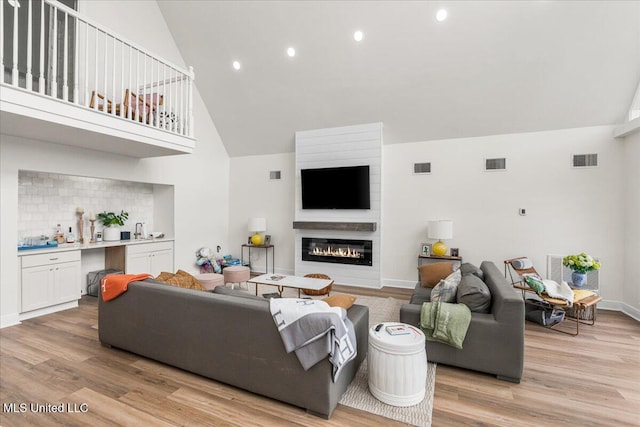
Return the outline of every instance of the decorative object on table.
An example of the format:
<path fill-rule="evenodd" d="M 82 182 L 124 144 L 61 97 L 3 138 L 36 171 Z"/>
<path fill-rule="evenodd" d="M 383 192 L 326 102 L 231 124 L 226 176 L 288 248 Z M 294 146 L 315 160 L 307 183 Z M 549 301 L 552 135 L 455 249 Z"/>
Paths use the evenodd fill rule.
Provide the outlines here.
<path fill-rule="evenodd" d="M 266 245 L 270 245 L 271 243 L 271 235 L 265 235 L 264 242 L 263 244 Z"/>
<path fill-rule="evenodd" d="M 569 268 L 573 271 L 572 276 L 572 282 L 575 287 L 582 287 L 586 284 L 587 278 L 587 273 L 591 271 L 598 270 L 601 266 L 600 262 L 583 252 L 576 255 L 568 255 L 563 258 L 563 265 Z"/>
<path fill-rule="evenodd" d="M 262 245 L 264 241 L 264 237 L 261 233 L 266 231 L 266 218 L 250 218 L 248 224 L 248 230 L 254 234 L 251 237 L 251 244 L 258 246 Z"/>
<path fill-rule="evenodd" d="M 121 237 L 120 234 L 120 226 L 124 226 L 125 221 L 128 219 L 128 213 L 122 210 L 120 214 L 116 214 L 113 212 L 103 212 L 97 214 L 97 219 L 102 223 L 105 228 L 103 230 L 103 237 L 104 241 L 119 241 Z"/>
<path fill-rule="evenodd" d="M 459 248 L 450 248 L 450 255 L 453 257 L 459 257 Z"/>
<path fill-rule="evenodd" d="M 69 243 L 74 243 L 75 241 L 75 236 L 72 231 L 72 227 L 69 227 L 69 230 L 66 236 L 66 242 Z"/>
<path fill-rule="evenodd" d="M 437 220 L 428 222 L 428 237 L 431 239 L 436 239 L 439 241 L 432 245 L 432 254 L 438 256 L 442 256 L 446 255 L 447 247 L 441 240 L 452 239 L 453 237 L 453 222 L 450 220 Z"/>
<path fill-rule="evenodd" d="M 421 251 L 420 255 L 423 256 L 431 256 L 431 244 L 423 243 L 421 245 Z"/>
<path fill-rule="evenodd" d="M 333 280 L 330 284 L 323 288 L 318 290 L 306 289 L 302 289 L 303 293 L 307 295 L 311 295 L 315 296 L 320 295 L 329 295 L 331 291 L 333 284 Z M 303 277 L 331 280 L 331 277 L 327 275 L 319 273 L 311 273 L 306 275 Z"/>
<path fill-rule="evenodd" d="M 61 244 L 65 242 L 65 238 L 64 233 L 60 224 L 57 224 L 56 231 L 55 239 L 58 244 Z"/>
<path fill-rule="evenodd" d="M 102 242 L 103 238 L 103 234 L 102 231 L 98 231 L 97 233 L 96 231 L 96 242 Z"/>
<path fill-rule="evenodd" d="M 202 247 L 196 251 L 196 263 L 200 268 L 200 273 L 221 273 L 222 269 L 217 261 L 215 256 L 210 248 L 206 247 Z"/>
<path fill-rule="evenodd" d="M 89 244 L 90 243 L 96 243 L 95 232 L 95 225 L 96 217 L 94 213 L 90 213 L 89 216 L 89 220 L 91 224 L 90 227 L 90 234 L 91 232 Z"/>
<path fill-rule="evenodd" d="M 78 242 L 82 244 L 83 242 L 84 244 L 83 229 L 84 221 L 83 217 L 84 213 L 84 208 L 79 207 L 76 209 L 76 213 L 78 216 Z"/>

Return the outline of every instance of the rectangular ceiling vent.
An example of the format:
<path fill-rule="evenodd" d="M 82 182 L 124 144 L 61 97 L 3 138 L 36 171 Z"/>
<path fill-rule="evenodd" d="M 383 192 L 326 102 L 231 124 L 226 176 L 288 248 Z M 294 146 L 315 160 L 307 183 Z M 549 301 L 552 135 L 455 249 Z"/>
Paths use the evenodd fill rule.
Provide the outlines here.
<path fill-rule="evenodd" d="M 594 153 L 592 154 L 576 154 L 572 156 L 572 165 L 574 168 L 589 167 L 598 167 L 598 155 Z"/>
<path fill-rule="evenodd" d="M 273 180 L 280 180 L 281 178 L 281 171 L 270 171 L 270 179 Z"/>
<path fill-rule="evenodd" d="M 431 172 L 431 165 L 430 161 L 425 163 L 415 163 L 414 166 L 414 173 L 417 174 L 430 174 Z"/>
<path fill-rule="evenodd" d="M 506 170 L 506 158 L 487 158 L 489 159 L 485 159 L 485 171 L 495 171 Z"/>

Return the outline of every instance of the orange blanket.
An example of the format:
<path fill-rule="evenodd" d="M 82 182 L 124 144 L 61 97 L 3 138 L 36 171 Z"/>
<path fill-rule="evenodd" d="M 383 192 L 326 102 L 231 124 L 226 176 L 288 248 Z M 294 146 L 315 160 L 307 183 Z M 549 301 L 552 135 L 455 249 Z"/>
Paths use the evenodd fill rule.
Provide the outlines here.
<path fill-rule="evenodd" d="M 149 274 L 110 274 L 101 279 L 101 292 L 103 301 L 109 301 L 117 297 L 126 291 L 129 283 L 144 280 L 153 277 Z"/>

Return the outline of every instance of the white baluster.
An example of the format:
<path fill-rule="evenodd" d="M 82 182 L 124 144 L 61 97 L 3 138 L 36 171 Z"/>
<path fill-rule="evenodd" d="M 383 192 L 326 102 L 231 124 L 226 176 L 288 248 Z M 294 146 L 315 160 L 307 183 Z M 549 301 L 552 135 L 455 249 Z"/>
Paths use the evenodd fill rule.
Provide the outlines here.
<path fill-rule="evenodd" d="M 90 102 L 89 83 L 89 56 L 88 58 L 89 52 L 88 48 L 89 42 L 89 25 L 85 21 L 84 25 L 85 31 L 85 38 L 84 36 L 85 44 L 85 52 L 84 59 L 85 65 L 84 70 L 85 68 L 84 75 L 84 89 L 85 95 L 84 94 L 85 104 L 88 108 Z"/>
<path fill-rule="evenodd" d="M 63 52 L 63 100 L 68 102 L 68 15 L 65 11 L 64 16 L 64 29 Z"/>
<path fill-rule="evenodd" d="M 94 26 L 94 83 L 93 85 L 95 94 L 94 103 L 94 109 L 98 109 L 99 98 L 98 97 L 99 80 L 98 63 L 99 41 L 99 37 L 98 28 Z"/>
<path fill-rule="evenodd" d="M 26 4 L 28 4 L 28 19 L 27 42 L 27 57 L 26 80 L 26 89 L 30 91 L 32 90 L 32 82 L 33 84 L 32 75 L 32 27 L 32 2 L 30 1 Z M 0 46 L 4 46 L 1 43 Z"/>
<path fill-rule="evenodd" d="M 103 75 L 104 85 L 103 93 L 104 99 L 103 101 L 104 105 L 103 109 L 103 113 L 107 113 L 108 107 L 108 77 L 107 73 L 108 59 L 108 35 L 105 30 L 104 35 L 104 46 L 103 63 Z"/>
<path fill-rule="evenodd" d="M 146 98 L 145 93 L 146 95 L 147 73 L 147 57 L 146 52 L 143 57 L 143 70 L 142 89 L 142 93 L 140 93 L 140 87 L 138 87 L 138 103 L 142 110 L 141 112 L 143 123 L 145 122 L 148 113 L 147 108 Z"/>
<path fill-rule="evenodd" d="M 120 83 L 120 89 L 119 96 L 124 96 L 124 63 L 125 65 L 124 54 L 125 46 L 124 42 L 120 42 L 121 56 L 120 58 L 121 62 L 120 70 L 121 68 Z M 122 116 L 123 112 L 123 107 L 121 104 L 120 114 L 118 115 Z"/>
<path fill-rule="evenodd" d="M 130 94 L 132 81 L 132 51 L 133 47 L 129 44 L 129 65 L 128 82 L 129 98 L 124 100 L 130 104 L 130 100 L 131 98 Z M 131 117 L 130 108 L 127 108 L 127 113 L 126 115 L 129 120 Z"/>
<path fill-rule="evenodd" d="M 45 94 L 45 81 L 44 74 L 45 76 L 44 63 L 44 23 L 45 19 L 44 18 L 45 14 L 44 1 L 41 2 L 40 27 L 40 41 L 39 64 L 39 72 L 38 89 L 40 94 Z"/>
<path fill-rule="evenodd" d="M 12 80 L 11 84 L 15 86 L 19 85 L 18 60 L 18 4 L 13 5 L 13 53 L 12 76 Z"/>
<path fill-rule="evenodd" d="M 139 62 L 140 56 L 140 51 L 136 48 L 136 78 L 135 87 L 138 88 L 139 86 L 139 76 L 140 60 Z M 140 114 L 138 106 L 137 98 L 138 94 L 136 89 L 135 107 L 135 113 L 133 117 L 137 122 Z M 134 100 L 133 96 L 134 92 L 132 87 L 131 89 L 130 98 L 130 106 L 132 109 L 134 104 L 133 100 Z"/>
<path fill-rule="evenodd" d="M 164 119 L 163 126 L 164 124 L 163 129 L 166 130 L 167 126 L 167 121 L 168 123 L 166 112 L 166 105 L 168 100 L 167 97 L 167 92 L 166 67 L 167 69 L 166 64 L 162 63 L 163 85 L 162 91 L 163 95 L 163 105 L 161 106 L 161 110 L 162 116 Z M 160 122 L 160 120 L 157 121 Z"/>
<path fill-rule="evenodd" d="M 4 0 L 0 0 L 0 23 L 2 23 L 2 31 L 0 31 L 0 70 L 2 73 L 0 76 L 0 82 L 5 83 L 4 72 L 4 68 L 5 70 L 4 63 Z"/>
<path fill-rule="evenodd" d="M 57 99 L 57 50 L 58 40 L 57 19 L 57 15 L 58 11 L 56 7 L 53 7 L 51 12 L 53 17 L 53 41 L 51 42 L 53 46 L 52 49 L 52 70 L 50 78 L 51 90 L 51 96 Z"/>
<path fill-rule="evenodd" d="M 79 95 L 79 38 L 79 33 L 80 27 L 78 18 L 73 18 L 74 26 L 74 72 L 73 79 L 74 77 L 73 86 L 73 99 L 75 104 L 80 104 Z"/>
<path fill-rule="evenodd" d="M 113 100 L 114 104 L 112 105 L 111 114 L 114 115 L 116 114 L 115 95 L 116 97 L 116 83 L 115 79 L 116 71 L 116 38 L 110 37 L 112 44 L 112 82 Z M 105 93 L 105 98 L 107 95 Z"/>
<path fill-rule="evenodd" d="M 189 66 L 189 74 L 190 74 L 188 82 L 189 88 L 188 86 L 189 100 L 189 111 L 188 118 L 189 116 L 188 125 L 188 135 L 193 138 L 194 134 L 193 113 L 193 83 L 195 78 L 193 66 Z"/>

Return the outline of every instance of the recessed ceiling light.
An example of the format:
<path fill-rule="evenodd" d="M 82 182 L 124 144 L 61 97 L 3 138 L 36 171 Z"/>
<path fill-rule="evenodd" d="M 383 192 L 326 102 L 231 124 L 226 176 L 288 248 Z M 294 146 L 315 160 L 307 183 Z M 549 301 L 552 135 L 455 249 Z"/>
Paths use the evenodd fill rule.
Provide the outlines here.
<path fill-rule="evenodd" d="M 238 61 L 233 61 L 233 65 L 232 63 L 234 69 L 236 70 L 240 70 L 241 66 L 240 62 Z"/>
<path fill-rule="evenodd" d="M 289 47 L 287 50 L 287 55 L 290 57 L 294 57 L 296 53 L 295 49 L 293 47 Z"/>
<path fill-rule="evenodd" d="M 445 9 L 439 9 L 436 14 L 436 19 L 438 22 L 442 22 L 447 19 L 448 13 L 446 9 Z"/>
<path fill-rule="evenodd" d="M 359 30 L 358 30 L 356 31 L 355 31 L 353 36 L 354 40 L 358 42 L 362 41 L 363 37 L 363 32 Z"/>

